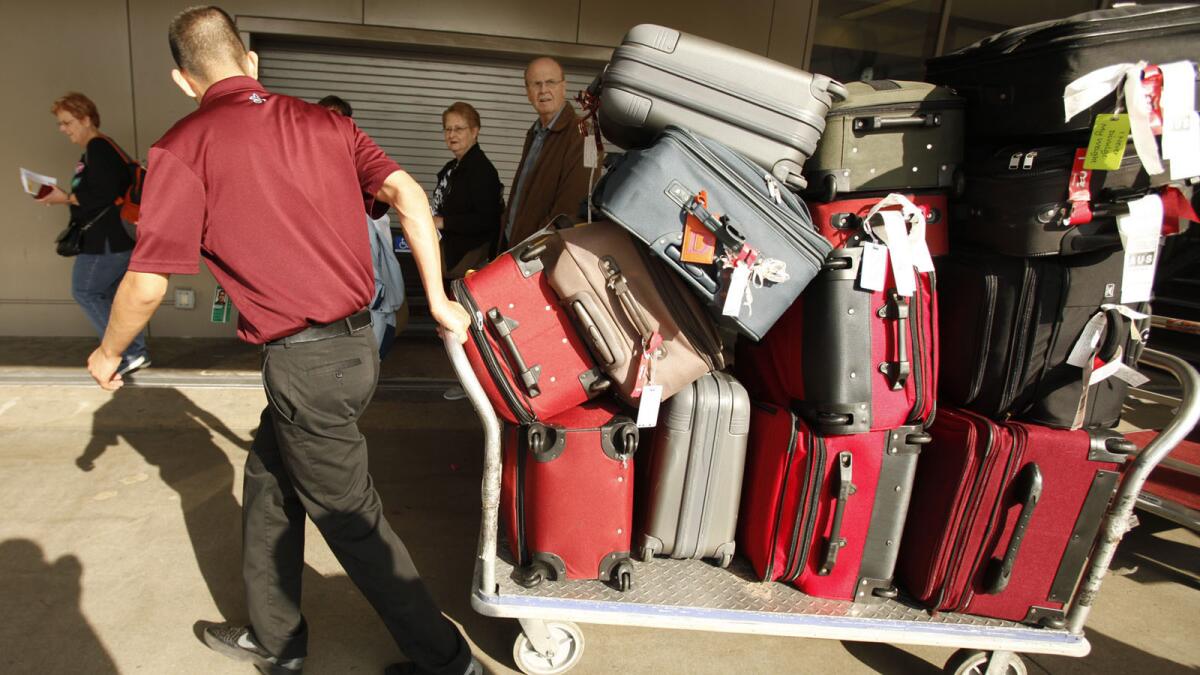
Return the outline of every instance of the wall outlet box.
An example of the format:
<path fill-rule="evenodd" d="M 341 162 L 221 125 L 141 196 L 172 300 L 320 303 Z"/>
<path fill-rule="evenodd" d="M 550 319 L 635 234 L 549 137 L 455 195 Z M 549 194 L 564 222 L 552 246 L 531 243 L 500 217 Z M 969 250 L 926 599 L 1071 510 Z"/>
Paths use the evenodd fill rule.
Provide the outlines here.
<path fill-rule="evenodd" d="M 174 292 L 174 307 L 177 309 L 186 309 L 190 310 L 195 308 L 195 292 L 191 289 L 177 288 Z"/>

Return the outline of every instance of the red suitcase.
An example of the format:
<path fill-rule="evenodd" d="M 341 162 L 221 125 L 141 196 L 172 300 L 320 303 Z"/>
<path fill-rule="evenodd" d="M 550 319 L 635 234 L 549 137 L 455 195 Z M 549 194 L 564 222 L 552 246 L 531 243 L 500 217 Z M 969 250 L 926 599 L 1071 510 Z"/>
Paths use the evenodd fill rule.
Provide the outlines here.
<path fill-rule="evenodd" d="M 864 248 L 853 245 L 833 250 L 819 276 L 764 338 L 786 399 L 771 401 L 784 406 L 794 402 L 813 430 L 822 435 L 854 434 L 928 422 L 934 416 L 938 369 L 938 350 L 936 282 L 934 273 L 915 273 L 917 289 L 909 299 L 898 295 L 890 265 L 885 274 L 884 291 L 867 291 L 858 282 Z M 780 389 L 767 382 L 764 390 L 778 394 Z"/>
<path fill-rule="evenodd" d="M 535 235 L 479 270 L 451 284 L 455 297 L 473 317 L 470 339 L 465 346 L 467 357 L 498 414 L 510 423 L 528 423 L 559 414 L 604 392 L 611 383 L 595 363 L 545 278 L 540 256 L 545 250 L 545 244 Z"/>
<path fill-rule="evenodd" d="M 807 594 L 825 598 L 861 601 L 896 595 L 892 578 L 918 454 L 929 437 L 916 426 L 849 436 L 823 438 L 813 433 L 803 421 L 785 409 L 757 403 L 751 414 L 750 452 L 747 462 L 738 543 L 763 581 L 780 580 L 792 583 Z"/>
<path fill-rule="evenodd" d="M 829 202 L 807 201 L 814 223 L 818 230 L 836 248 L 844 247 L 861 229 L 863 220 L 871 210 L 887 193 L 845 195 L 849 198 Z M 948 201 L 945 192 L 907 193 L 903 195 L 921 209 L 926 219 L 926 229 L 925 240 L 932 256 L 946 255 L 949 251 L 948 222 Z"/>
<path fill-rule="evenodd" d="M 638 445 L 638 427 L 612 403 L 597 401 L 574 408 L 556 417 L 529 425 L 505 427 L 501 510 L 513 555 L 518 563 L 518 582 L 532 586 L 546 579 L 611 579 L 624 591 L 633 583 L 630 559 L 633 504 L 633 455 Z"/>
<path fill-rule="evenodd" d="M 897 572 L 899 582 L 913 597 L 937 611 L 951 611 L 1055 627 L 1063 626 L 1066 604 L 1070 601 L 1110 501 L 1118 485 L 1123 460 L 1137 446 L 1110 430 L 1061 430 L 1025 423 L 997 423 L 974 413 L 958 409 L 942 409 L 930 431 L 933 440 L 921 458 Z"/>

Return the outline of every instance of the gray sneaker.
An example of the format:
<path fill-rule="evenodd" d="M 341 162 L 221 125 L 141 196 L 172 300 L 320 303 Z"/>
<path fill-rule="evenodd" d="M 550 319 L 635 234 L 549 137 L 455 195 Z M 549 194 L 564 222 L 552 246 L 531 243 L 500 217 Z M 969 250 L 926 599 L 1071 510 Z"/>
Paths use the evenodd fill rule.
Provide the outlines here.
<path fill-rule="evenodd" d="M 465 399 L 467 396 L 464 389 L 460 386 L 454 386 L 443 393 L 443 398 L 448 401 L 455 401 Z"/>
<path fill-rule="evenodd" d="M 218 624 L 210 623 L 204 626 L 202 633 L 204 644 L 215 651 L 234 660 L 252 663 L 259 672 L 268 675 L 298 675 L 302 673 L 304 658 L 300 657 L 287 660 L 281 660 L 267 652 L 255 639 L 249 627 L 229 624 Z"/>

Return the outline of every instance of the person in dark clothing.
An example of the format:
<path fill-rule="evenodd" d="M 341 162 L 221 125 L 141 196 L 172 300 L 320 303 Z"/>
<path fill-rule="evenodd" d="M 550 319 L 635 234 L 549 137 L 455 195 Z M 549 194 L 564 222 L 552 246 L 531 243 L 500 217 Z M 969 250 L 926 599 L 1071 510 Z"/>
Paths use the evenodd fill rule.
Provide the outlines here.
<path fill-rule="evenodd" d="M 442 114 L 444 136 L 447 147 L 455 156 L 437 173 L 437 185 L 431 201 L 435 224 L 442 232 L 441 244 L 447 279 L 462 278 L 467 270 L 480 267 L 495 254 L 494 245 L 498 238 L 501 214 L 503 210 L 502 187 L 497 171 L 477 143 L 482 121 L 474 106 L 460 101 L 451 105 Z"/>
<path fill-rule="evenodd" d="M 56 186 L 38 201 L 47 205 L 68 204 L 72 221 L 92 224 L 82 235 L 82 252 L 75 257 L 72 275 L 72 294 L 101 339 L 106 330 L 116 290 L 127 269 L 134 243 L 122 224 L 115 201 L 125 193 L 131 181 L 129 168 L 112 141 L 99 132 L 100 118 L 95 104 L 83 94 L 71 92 L 55 101 L 51 109 L 58 121 L 58 128 L 72 142 L 84 149 L 72 180 L 69 193 Z M 144 332 L 138 334 L 122 356 L 121 369 L 140 356 L 145 358 L 137 368 L 150 366 Z"/>

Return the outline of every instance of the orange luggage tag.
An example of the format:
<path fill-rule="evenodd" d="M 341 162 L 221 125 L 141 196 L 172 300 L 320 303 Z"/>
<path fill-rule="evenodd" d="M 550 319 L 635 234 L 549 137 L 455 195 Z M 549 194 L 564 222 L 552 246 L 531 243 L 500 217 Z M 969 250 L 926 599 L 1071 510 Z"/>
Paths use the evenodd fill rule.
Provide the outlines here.
<path fill-rule="evenodd" d="M 717 242 L 716 235 L 701 223 L 693 213 L 687 213 L 680 256 L 683 262 L 702 264 L 710 264 L 714 262 Z M 697 194 L 696 200 L 707 209 L 707 193 L 702 190 Z"/>

